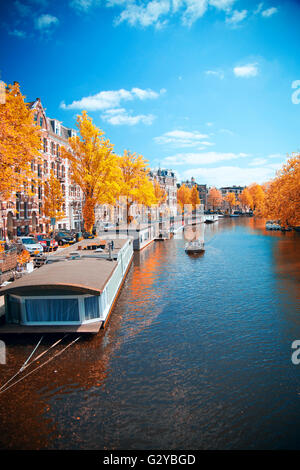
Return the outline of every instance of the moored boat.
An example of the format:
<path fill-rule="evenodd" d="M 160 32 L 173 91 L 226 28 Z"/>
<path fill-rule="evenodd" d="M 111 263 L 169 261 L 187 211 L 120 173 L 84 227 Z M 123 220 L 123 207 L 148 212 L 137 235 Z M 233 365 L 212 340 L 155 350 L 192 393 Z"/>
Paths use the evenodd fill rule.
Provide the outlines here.
<path fill-rule="evenodd" d="M 204 242 L 197 240 L 196 241 L 192 241 L 187 243 L 185 246 L 185 251 L 188 253 L 203 253 L 205 250 L 204 246 Z"/>
<path fill-rule="evenodd" d="M 106 324 L 127 273 L 133 257 L 133 240 L 129 238 L 113 240 L 94 239 L 90 240 L 85 240 L 49 256 L 46 264 L 40 268 L 1 289 L 0 295 L 5 295 L 5 324 L 0 326 L 0 333 L 55 333 L 60 332 L 69 333 L 73 332 L 96 333 Z"/>

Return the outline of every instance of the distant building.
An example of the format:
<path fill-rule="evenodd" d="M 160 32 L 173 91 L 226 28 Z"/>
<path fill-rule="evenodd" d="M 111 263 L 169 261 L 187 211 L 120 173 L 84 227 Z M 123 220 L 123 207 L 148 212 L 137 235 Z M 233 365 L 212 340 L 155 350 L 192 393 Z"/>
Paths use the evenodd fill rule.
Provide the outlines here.
<path fill-rule="evenodd" d="M 206 208 L 207 204 L 207 191 L 208 193 L 207 185 L 205 184 L 197 184 L 194 177 L 191 177 L 191 180 L 189 180 L 183 181 L 183 185 L 184 184 L 190 189 L 194 186 L 195 186 L 196 184 L 199 195 L 199 197 L 204 208 Z"/>
<path fill-rule="evenodd" d="M 173 170 L 167 169 L 159 169 L 157 170 L 151 170 L 149 173 L 150 178 L 157 181 L 162 189 L 166 192 L 167 196 L 166 202 L 162 206 L 162 210 L 167 209 L 172 217 L 177 215 L 177 179 L 175 174 Z"/>
<path fill-rule="evenodd" d="M 234 193 L 237 198 L 241 193 L 242 193 L 246 186 L 237 186 L 233 185 L 235 186 L 223 187 L 219 188 L 220 191 L 222 195 L 222 197 L 225 197 L 229 192 Z"/>

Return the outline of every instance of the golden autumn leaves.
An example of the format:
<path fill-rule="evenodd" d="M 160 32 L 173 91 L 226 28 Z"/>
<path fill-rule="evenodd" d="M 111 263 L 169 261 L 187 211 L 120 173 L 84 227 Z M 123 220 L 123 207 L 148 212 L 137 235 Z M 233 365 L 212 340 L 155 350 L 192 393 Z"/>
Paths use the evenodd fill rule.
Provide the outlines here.
<path fill-rule="evenodd" d="M 184 184 L 182 184 L 178 190 L 177 193 L 177 201 L 181 208 L 182 212 L 184 211 L 184 206 L 186 205 L 190 205 L 191 210 L 196 210 L 197 205 L 201 203 L 196 185 L 195 185 L 191 188 L 188 187 Z"/>
<path fill-rule="evenodd" d="M 86 230 L 91 231 L 95 221 L 95 208 L 97 204 L 116 204 L 117 199 L 121 196 L 127 200 L 127 220 L 130 221 L 129 216 L 130 207 L 134 202 L 150 206 L 157 203 L 159 198 L 155 194 L 155 188 L 148 176 L 149 167 L 146 160 L 140 155 L 124 151 L 123 156 L 119 156 L 114 153 L 112 144 L 104 137 L 104 133 L 94 125 L 91 119 L 84 110 L 77 118 L 77 125 L 80 135 L 69 138 L 70 151 L 63 147 L 61 155 L 69 160 L 71 173 L 73 181 L 81 187 L 84 198 L 83 216 Z"/>
<path fill-rule="evenodd" d="M 0 185 L 0 196 L 3 198 L 9 198 L 14 191 L 19 191 L 26 187 L 28 182 L 32 178 L 31 165 L 31 160 L 40 156 L 39 152 L 41 145 L 40 129 L 34 125 L 33 111 L 24 103 L 24 97 L 20 92 L 18 83 L 6 87 L 5 102 L 0 105 L 0 172 L 1 176 Z"/>

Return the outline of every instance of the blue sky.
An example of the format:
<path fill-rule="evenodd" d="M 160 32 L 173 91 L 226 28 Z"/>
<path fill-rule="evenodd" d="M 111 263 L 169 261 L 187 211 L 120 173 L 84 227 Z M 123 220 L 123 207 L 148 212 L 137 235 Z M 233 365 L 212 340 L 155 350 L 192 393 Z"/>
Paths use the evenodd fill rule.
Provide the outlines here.
<path fill-rule="evenodd" d="M 300 5 L 297 1 L 190 0 L 14 0 L 1 5 L 1 79 L 7 83 L 20 82 L 22 91 L 30 101 L 39 96 L 49 116 L 57 118 L 70 127 L 75 127 L 76 114 L 85 109 L 115 146 L 115 151 L 120 154 L 126 149 L 142 154 L 152 166 L 174 168 L 181 180 L 195 176 L 197 182 L 217 186 L 268 181 L 291 153 L 300 150 L 299 134 L 300 114 Z"/>

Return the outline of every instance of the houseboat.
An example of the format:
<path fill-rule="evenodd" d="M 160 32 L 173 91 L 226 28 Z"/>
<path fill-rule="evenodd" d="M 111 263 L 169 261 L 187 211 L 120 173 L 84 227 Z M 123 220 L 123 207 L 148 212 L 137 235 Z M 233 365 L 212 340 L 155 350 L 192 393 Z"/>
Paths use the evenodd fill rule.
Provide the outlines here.
<path fill-rule="evenodd" d="M 204 242 L 199 240 L 195 240 L 195 241 L 188 242 L 185 246 L 185 249 L 186 253 L 191 254 L 195 254 L 204 253 L 205 249 L 204 246 Z"/>
<path fill-rule="evenodd" d="M 68 333 L 76 332 L 85 333 L 96 333 L 105 326 L 126 276 L 133 257 L 133 240 L 129 238 L 113 240 L 96 238 L 92 240 L 84 240 L 48 256 L 44 266 L 2 288 L 0 294 L 5 296 L 5 323 L 0 326 L 0 333 L 55 333 L 59 332 Z"/>
<path fill-rule="evenodd" d="M 107 231 L 108 234 L 116 234 L 117 237 L 123 236 L 125 237 L 129 237 L 133 239 L 133 251 L 140 251 L 159 237 L 159 221 L 155 221 L 150 223 L 137 223 L 136 225 L 132 224 L 125 225 L 112 228 Z"/>

